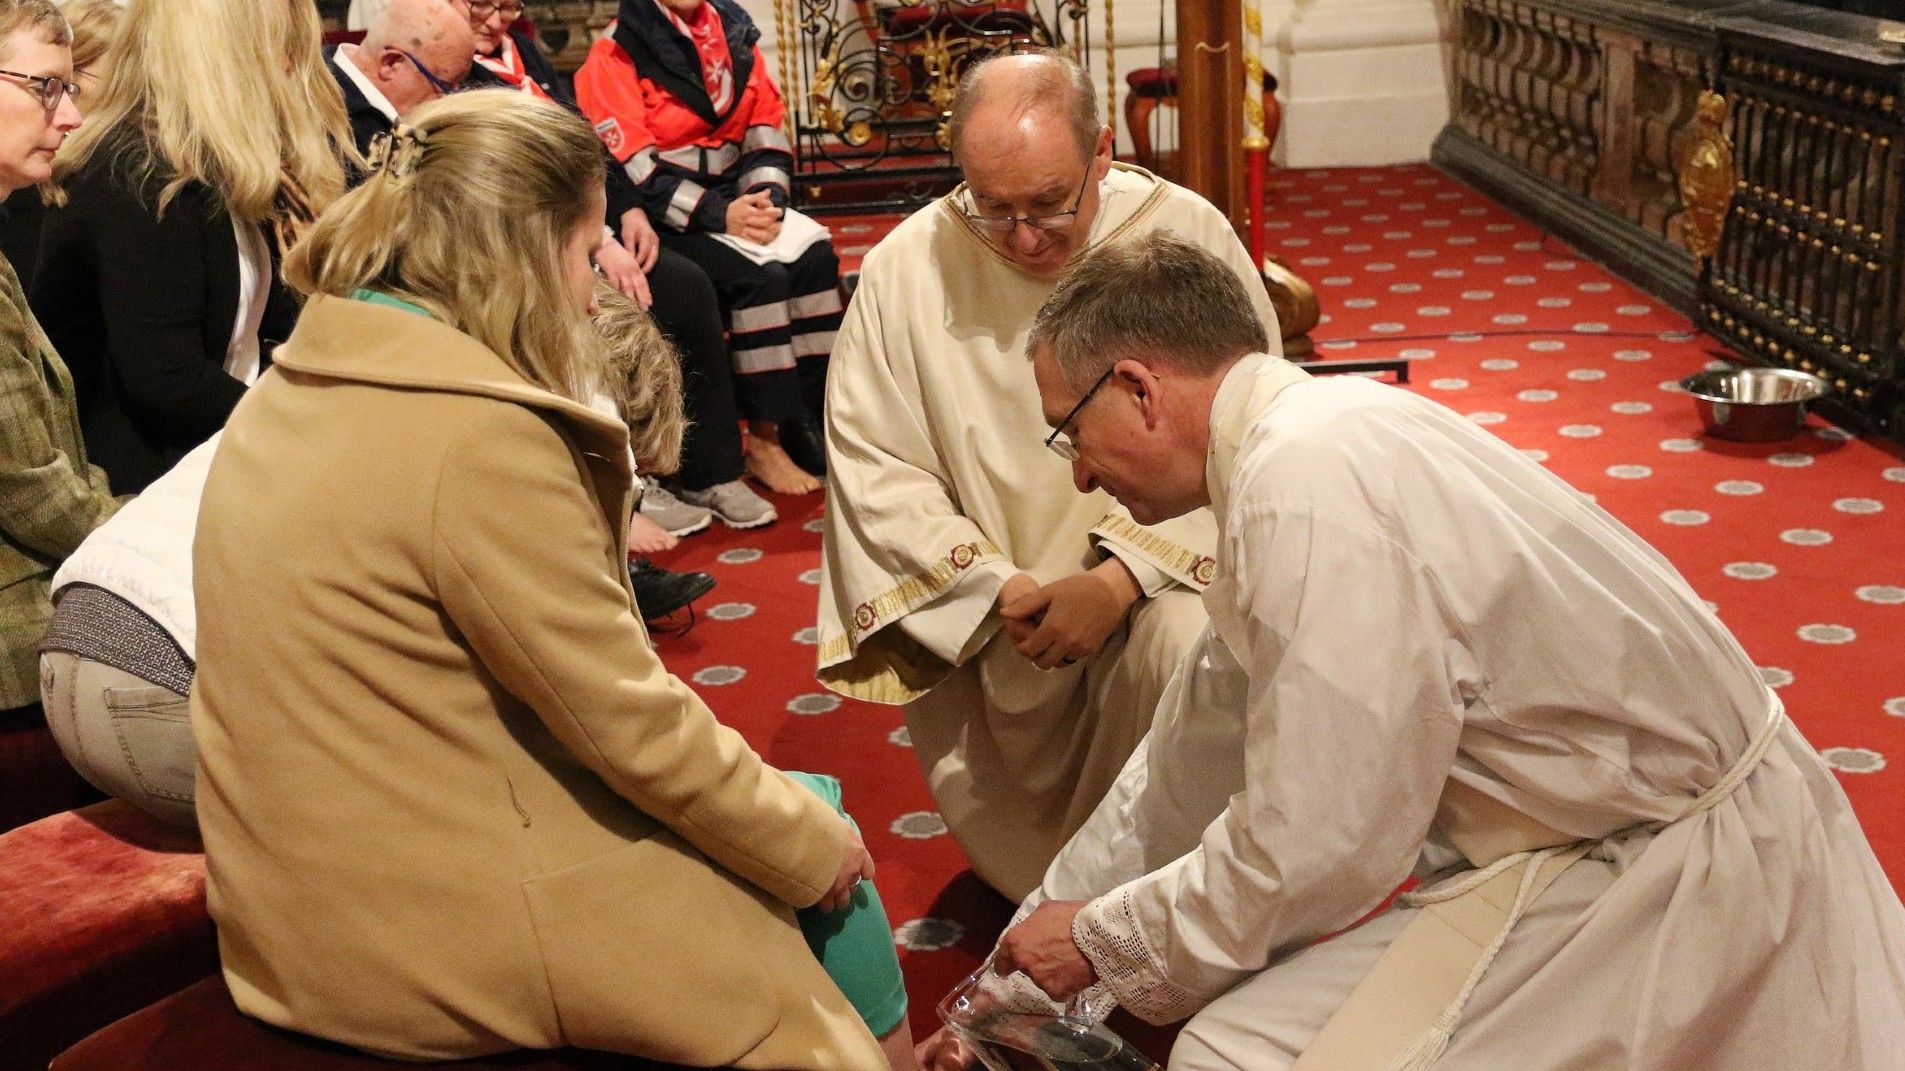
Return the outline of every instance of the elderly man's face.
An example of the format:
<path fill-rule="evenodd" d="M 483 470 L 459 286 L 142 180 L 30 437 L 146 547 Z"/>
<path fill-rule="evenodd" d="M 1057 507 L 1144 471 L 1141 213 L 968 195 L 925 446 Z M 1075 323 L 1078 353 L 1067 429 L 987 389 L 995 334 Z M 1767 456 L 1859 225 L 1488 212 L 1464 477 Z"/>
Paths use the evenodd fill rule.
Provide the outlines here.
<path fill-rule="evenodd" d="M 1081 154 L 1066 119 L 1056 108 L 1035 108 L 1025 112 L 1003 105 L 980 105 L 962 132 L 958 161 L 967 180 L 961 208 L 980 220 L 1010 217 L 1035 218 L 1002 227 L 981 222 L 979 227 L 996 250 L 1025 272 L 1042 277 L 1055 276 L 1088 240 L 1101 203 L 1097 184 L 1109 170 L 1112 149 L 1109 129 L 1103 130 L 1093 154 Z"/>

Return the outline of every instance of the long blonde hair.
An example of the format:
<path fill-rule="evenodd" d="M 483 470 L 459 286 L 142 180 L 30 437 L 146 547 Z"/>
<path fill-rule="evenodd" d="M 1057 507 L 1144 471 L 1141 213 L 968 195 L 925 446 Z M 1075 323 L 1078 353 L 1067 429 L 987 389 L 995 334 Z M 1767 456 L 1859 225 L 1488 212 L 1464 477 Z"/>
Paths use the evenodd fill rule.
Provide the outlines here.
<path fill-rule="evenodd" d="M 642 473 L 663 476 L 678 470 L 687 422 L 684 415 L 680 361 L 677 351 L 641 304 L 604 283 L 598 283 L 596 290 L 597 313 L 593 322 L 605 345 L 604 386 L 628 426 L 631 450 Z"/>
<path fill-rule="evenodd" d="M 321 57 L 322 25 L 312 0 L 132 0 L 114 44 L 113 63 L 86 111 L 86 122 L 73 136 L 56 164 L 55 186 L 99 152 L 110 153 L 140 191 L 155 178 L 164 180 L 155 207 L 161 214 L 188 182 L 210 186 L 234 220 L 275 228 L 285 243 L 344 190 L 343 162 L 356 156 L 341 96 Z"/>
<path fill-rule="evenodd" d="M 124 8 L 115 0 L 65 0 L 60 8 L 72 27 L 72 60 L 76 73 L 92 68 L 106 52 L 124 19 Z"/>
<path fill-rule="evenodd" d="M 469 91 L 418 106 L 366 181 L 333 204 L 284 258 L 283 276 L 288 285 L 304 293 L 348 296 L 359 288 L 378 290 L 423 306 L 439 319 L 489 347 L 529 382 L 584 404 L 605 380 L 601 338 L 568 290 L 560 263 L 562 248 L 598 205 L 604 177 L 599 140 L 585 122 L 559 106 L 511 90 Z"/>

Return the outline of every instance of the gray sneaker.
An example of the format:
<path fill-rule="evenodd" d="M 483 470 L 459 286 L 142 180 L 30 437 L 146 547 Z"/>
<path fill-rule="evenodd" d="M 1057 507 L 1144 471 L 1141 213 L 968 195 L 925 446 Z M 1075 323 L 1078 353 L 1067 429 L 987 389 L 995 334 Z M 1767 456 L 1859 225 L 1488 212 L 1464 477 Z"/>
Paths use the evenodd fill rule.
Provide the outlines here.
<path fill-rule="evenodd" d="M 687 503 L 709 510 L 727 526 L 738 529 L 756 528 L 773 523 L 777 518 L 777 512 L 771 503 L 753 491 L 739 479 L 714 485 L 701 491 L 682 490 L 679 497 Z"/>
<path fill-rule="evenodd" d="M 643 486 L 640 512 L 675 537 L 684 537 L 703 530 L 710 526 L 712 514 L 709 509 L 682 501 L 663 487 L 652 476 L 643 479 Z"/>

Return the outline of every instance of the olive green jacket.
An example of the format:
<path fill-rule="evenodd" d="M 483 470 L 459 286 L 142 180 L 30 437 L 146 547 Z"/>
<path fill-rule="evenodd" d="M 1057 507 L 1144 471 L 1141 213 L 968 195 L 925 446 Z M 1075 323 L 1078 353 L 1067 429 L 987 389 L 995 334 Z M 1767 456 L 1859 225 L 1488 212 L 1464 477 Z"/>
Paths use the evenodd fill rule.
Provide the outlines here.
<path fill-rule="evenodd" d="M 0 257 L 0 710 L 38 702 L 37 648 L 52 612 L 48 588 L 60 562 L 91 532 L 115 512 L 120 504 L 111 494 L 105 472 L 87 461 L 71 376 L 34 317 L 12 266 Z"/>

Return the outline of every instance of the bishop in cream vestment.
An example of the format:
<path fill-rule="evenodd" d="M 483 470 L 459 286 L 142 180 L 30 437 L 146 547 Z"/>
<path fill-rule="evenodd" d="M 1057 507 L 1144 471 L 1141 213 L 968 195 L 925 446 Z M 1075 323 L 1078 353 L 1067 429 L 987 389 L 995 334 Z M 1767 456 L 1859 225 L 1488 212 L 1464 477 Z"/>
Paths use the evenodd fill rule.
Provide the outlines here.
<path fill-rule="evenodd" d="M 1905 917 L 1833 775 L 1803 739 L 1735 639 L 1666 560 L 1580 493 L 1456 413 L 1399 389 L 1351 377 L 1317 378 L 1260 354 L 1234 364 L 1213 399 L 1206 481 L 1220 531 L 1216 580 L 1204 594 L 1211 624 L 1166 696 L 1152 735 L 1048 874 L 1036 900 L 1089 901 L 1071 922 L 1071 935 L 1117 1002 L 1153 1022 L 1191 1018 L 1171 1057 L 1172 1071 L 1372 1071 L 1430 1066 L 1495 1071 L 1876 1070 L 1905 1068 Z M 1374 910 L 1414 870 L 1427 892 L 1341 936 L 1314 943 Z"/>
<path fill-rule="evenodd" d="M 998 253 L 956 209 L 958 191 L 908 218 L 870 253 L 832 354 L 827 415 L 830 467 L 819 619 L 819 678 L 837 693 L 904 706 L 911 740 L 942 815 L 983 879 L 1015 899 L 1030 891 L 1057 850 L 1092 810 L 1150 724 L 1160 692 L 1204 621 L 1197 594 L 1211 577 L 1213 524 L 1204 511 L 1155 527 L 1138 526 L 1105 492 L 1076 493 L 1066 463 L 1039 446 L 1047 433 L 1024 345 L 1033 316 L 1057 281 L 1025 273 Z M 1119 556 L 1146 595 L 1096 656 L 1049 672 L 1037 669 L 1012 647 L 993 608 L 1000 586 L 1021 571 L 1045 584 L 1097 564 L 1105 553 Z M 1195 194 L 1133 167 L 1115 164 L 1100 186 L 1102 202 L 1087 249 L 1170 230 L 1210 250 L 1235 269 L 1273 340 L 1280 336 L 1261 280 L 1225 217 Z"/>

